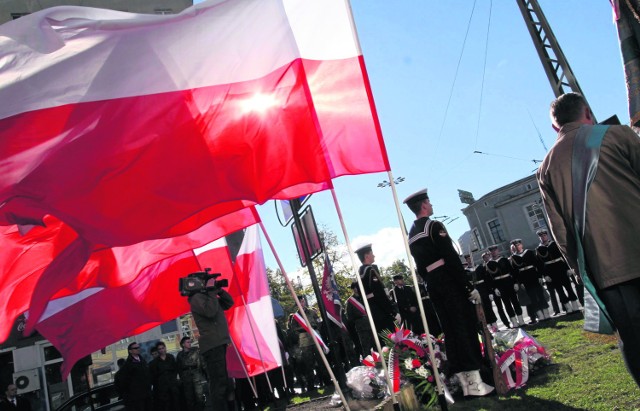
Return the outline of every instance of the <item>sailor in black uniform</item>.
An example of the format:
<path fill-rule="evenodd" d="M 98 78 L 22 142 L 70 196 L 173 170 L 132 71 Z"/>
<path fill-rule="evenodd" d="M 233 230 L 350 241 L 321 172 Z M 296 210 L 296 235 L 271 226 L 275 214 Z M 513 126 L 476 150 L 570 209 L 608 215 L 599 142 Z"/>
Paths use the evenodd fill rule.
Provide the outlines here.
<path fill-rule="evenodd" d="M 578 299 L 572 288 L 568 273 L 569 267 L 565 261 L 555 241 L 549 238 L 548 233 L 546 229 L 541 229 L 536 232 L 540 239 L 540 243 L 536 250 L 536 254 L 538 258 L 544 266 L 543 271 L 550 293 L 557 292 L 561 303 L 564 307 L 567 313 L 573 313 L 579 311 Z"/>
<path fill-rule="evenodd" d="M 476 327 L 476 316 L 473 304 L 482 302 L 479 292 L 471 287 L 465 277 L 465 272 L 444 225 L 429 218 L 434 212 L 426 191 L 422 190 L 403 200 L 417 217 L 409 231 L 409 241 L 411 253 L 416 263 L 417 270 L 426 282 L 430 296 L 440 320 L 445 336 L 445 347 L 451 373 L 456 373 L 461 383 L 464 395 L 472 395 L 481 396 L 489 394 L 494 388 L 484 383 L 481 378 L 479 371 L 482 364 L 482 357 Z"/>
<path fill-rule="evenodd" d="M 479 291 L 482 301 L 483 308 L 488 327 L 492 333 L 498 332 L 497 319 L 492 307 L 492 301 L 494 300 L 493 289 L 490 276 L 488 275 L 484 264 L 480 264 L 474 269 L 472 269 L 472 285 Z M 488 261 L 490 255 L 486 252 L 482 254 L 483 260 Z"/>
<path fill-rule="evenodd" d="M 494 289 L 495 296 L 499 297 L 504 305 L 513 327 L 524 326 L 525 324 L 522 314 L 522 308 L 517 297 L 516 293 L 520 286 L 515 283 L 511 271 L 511 265 L 509 260 L 505 257 L 501 256 L 497 245 L 493 245 L 488 248 L 491 255 L 491 259 L 486 265 L 487 273 L 491 276 Z"/>
<path fill-rule="evenodd" d="M 544 283 L 541 270 L 542 266 L 536 256 L 534 251 L 524 248 L 521 239 L 513 239 L 511 243 L 512 256 L 510 257 L 510 261 L 512 268 L 512 274 L 518 285 L 524 288 L 531 302 L 527 307 L 531 323 L 535 322 L 534 316 L 539 320 L 545 320 L 550 319 L 547 302 L 545 298 L 543 285 Z"/>
<path fill-rule="evenodd" d="M 399 274 L 394 276 L 393 275 L 394 286 L 391 291 L 391 295 L 397 306 L 401 316 L 402 322 L 405 326 L 419 336 L 424 333 L 424 329 L 418 309 L 418 301 L 413 287 L 406 285 L 404 281 L 404 275 Z"/>
<path fill-rule="evenodd" d="M 357 249 L 356 253 L 363 264 L 359 269 L 359 274 L 361 278 L 367 300 L 371 310 L 371 314 L 378 334 L 384 331 L 395 332 L 395 326 L 394 321 L 400 322 L 400 316 L 389 298 L 379 272 L 377 265 L 373 264 L 375 260 L 371 244 L 367 244 Z"/>

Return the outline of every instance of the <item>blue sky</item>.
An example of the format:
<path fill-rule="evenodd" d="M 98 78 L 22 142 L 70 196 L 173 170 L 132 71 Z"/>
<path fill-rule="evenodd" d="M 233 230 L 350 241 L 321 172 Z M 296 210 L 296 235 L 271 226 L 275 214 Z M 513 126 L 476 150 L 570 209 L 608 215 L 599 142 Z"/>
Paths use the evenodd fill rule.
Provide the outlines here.
<path fill-rule="evenodd" d="M 548 106 L 554 96 L 517 5 L 515 1 L 479 1 L 465 0 L 430 1 L 386 1 L 352 0 L 352 8 L 394 177 L 406 178 L 397 188 L 400 201 L 421 188 L 428 188 L 436 216 L 460 217 L 446 226 L 455 240 L 469 229 L 456 190 L 461 189 L 472 192 L 477 198 L 503 185 L 532 174 L 537 166 L 532 160 L 542 160 L 546 153 L 540 138 L 549 149 L 556 139 L 548 118 Z M 625 86 L 616 29 L 607 0 L 540 0 L 540 4 L 598 120 L 617 114 L 623 123 L 628 123 Z M 381 174 L 341 177 L 334 182 L 349 236 L 354 246 L 373 241 L 378 264 L 385 266 L 397 258 L 407 258 L 399 235 L 398 220 L 390 189 L 376 186 L 388 176 Z M 287 272 L 294 272 L 299 266 L 290 228 L 282 228 L 275 219 L 274 203 L 270 202 L 258 208 Z M 336 211 L 330 193 L 318 193 L 310 200 L 317 222 L 327 226 L 343 238 Z M 277 268 L 275 260 L 263 242 L 268 267 Z M 405 206 L 401 209 L 408 227 L 413 219 Z M 468 28 L 464 53 L 461 48 Z M 454 86 L 454 76 L 459 62 L 458 75 Z M 472 154 L 477 150 L 488 154 Z"/>

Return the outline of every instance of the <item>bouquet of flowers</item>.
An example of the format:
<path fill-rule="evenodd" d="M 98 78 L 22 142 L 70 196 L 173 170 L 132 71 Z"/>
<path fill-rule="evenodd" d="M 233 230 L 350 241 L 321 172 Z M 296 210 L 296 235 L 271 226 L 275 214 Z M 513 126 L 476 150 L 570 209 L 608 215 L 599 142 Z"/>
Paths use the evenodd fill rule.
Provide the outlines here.
<path fill-rule="evenodd" d="M 509 388 L 513 388 L 517 389 L 523 387 L 527 382 L 530 374 L 539 368 L 550 363 L 551 357 L 540 343 L 520 328 L 496 332 L 494 335 L 494 349 L 496 353 L 496 361 Z"/>
<path fill-rule="evenodd" d="M 399 391 L 401 385 L 408 383 L 413 384 L 415 392 L 419 400 L 429 406 L 437 401 L 436 384 L 428 348 L 427 338 L 431 338 L 436 366 L 442 383 L 446 383 L 446 378 L 442 371 L 446 364 L 446 358 L 443 341 L 424 334 L 420 336 L 414 335 L 411 331 L 401 328 L 383 337 L 386 346 L 383 350 L 385 360 L 389 365 L 389 371 L 391 376 L 394 392 Z"/>

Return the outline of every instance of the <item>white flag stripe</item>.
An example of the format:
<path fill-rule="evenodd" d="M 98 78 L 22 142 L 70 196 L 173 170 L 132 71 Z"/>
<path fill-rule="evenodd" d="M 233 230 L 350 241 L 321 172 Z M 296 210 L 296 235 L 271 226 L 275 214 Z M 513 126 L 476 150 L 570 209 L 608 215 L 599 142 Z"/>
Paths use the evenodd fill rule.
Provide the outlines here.
<path fill-rule="evenodd" d="M 176 15 L 150 16 L 71 6 L 44 9 L 0 26 L 0 101 L 12 101 L 0 106 L 0 119 L 23 112 L 69 104 L 178 91 L 258 79 L 299 58 L 333 60 L 356 57 L 361 54 L 354 38 L 344 0 L 219 0 L 201 3 Z M 76 65 L 76 57 L 89 53 L 94 57 Z M 125 75 L 129 81 L 119 81 Z"/>

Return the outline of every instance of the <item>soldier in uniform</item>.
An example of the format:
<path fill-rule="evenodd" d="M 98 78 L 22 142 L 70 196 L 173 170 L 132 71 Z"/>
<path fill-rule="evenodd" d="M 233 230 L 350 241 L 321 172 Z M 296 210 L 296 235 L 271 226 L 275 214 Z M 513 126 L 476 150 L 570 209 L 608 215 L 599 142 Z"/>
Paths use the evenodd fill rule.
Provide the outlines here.
<path fill-rule="evenodd" d="M 186 336 L 181 339 L 180 344 L 182 350 L 178 353 L 176 358 L 180 380 L 182 384 L 183 395 L 186 405 L 187 411 L 200 411 L 204 409 L 205 401 L 205 388 L 207 381 L 205 375 L 205 368 L 198 347 L 192 347 L 192 339 Z"/>
<path fill-rule="evenodd" d="M 484 264 L 482 264 L 474 269 L 471 268 L 472 285 L 479 291 L 482 301 L 483 308 L 488 326 L 491 332 L 498 332 L 497 319 L 492 307 L 492 301 L 494 300 L 493 289 L 490 278 L 487 274 Z M 486 252 L 482 254 L 483 261 L 488 261 L 490 255 Z"/>
<path fill-rule="evenodd" d="M 541 229 L 536 232 L 540 239 L 540 244 L 536 250 L 537 256 L 544 266 L 543 271 L 550 293 L 557 292 L 561 303 L 564 307 L 567 313 L 579 312 L 578 299 L 572 288 L 568 271 L 569 267 L 565 261 L 555 241 L 551 240 L 546 229 Z"/>
<path fill-rule="evenodd" d="M 525 324 L 522 314 L 522 308 L 517 297 L 516 293 L 519 287 L 514 281 L 511 271 L 511 266 L 510 262 L 507 258 L 500 255 L 497 245 L 493 245 L 488 248 L 491 255 L 491 260 L 487 262 L 486 267 L 487 272 L 491 277 L 494 289 L 494 295 L 500 298 L 505 307 L 507 313 L 511 321 L 513 327 L 524 326 Z"/>
<path fill-rule="evenodd" d="M 379 333 L 385 330 L 393 332 L 395 328 L 394 320 L 400 322 L 400 316 L 388 296 L 380 275 L 378 267 L 374 264 L 375 258 L 372 249 L 371 244 L 366 244 L 355 251 L 363 265 L 359 269 L 359 274 L 361 278 L 368 303 L 370 307 L 376 330 Z"/>
<path fill-rule="evenodd" d="M 394 286 L 391 292 L 393 298 L 398 308 L 403 324 L 417 335 L 423 334 L 424 330 L 418 309 L 418 301 L 413 287 L 405 285 L 404 278 L 402 274 L 393 276 Z"/>
<path fill-rule="evenodd" d="M 476 316 L 473 304 L 481 302 L 480 294 L 466 281 L 464 269 L 451 240 L 443 224 L 428 218 L 434 213 L 426 191 L 422 190 L 407 197 L 404 201 L 417 217 L 409 231 L 409 242 L 411 253 L 415 261 L 418 272 L 426 282 L 431 298 L 444 330 L 446 355 L 449 362 L 451 373 L 456 373 L 461 383 L 464 395 L 485 396 L 495 389 L 483 382 L 479 371 L 482 364 L 482 356 L 476 326 Z"/>
<path fill-rule="evenodd" d="M 370 354 L 375 345 L 371 327 L 358 286 L 358 282 L 351 282 L 351 288 L 353 291 L 353 295 L 347 299 L 347 304 L 346 313 L 349 325 L 352 326 L 355 331 L 358 342 L 359 342 L 360 354 L 364 357 Z"/>
<path fill-rule="evenodd" d="M 510 261 L 512 268 L 512 274 L 519 288 L 524 288 L 531 302 L 528 306 L 528 312 L 531 319 L 531 323 L 536 323 L 536 318 L 539 320 L 547 320 L 551 318 L 548 309 L 548 305 L 545 297 L 543 285 L 544 281 L 542 275 L 541 266 L 533 250 L 523 248 L 522 239 L 515 239 L 511 241 L 512 254 Z"/>
<path fill-rule="evenodd" d="M 292 315 L 289 319 L 289 328 L 293 331 L 297 338 L 297 344 L 293 351 L 293 355 L 297 369 L 296 373 L 301 379 L 301 387 L 303 391 L 311 391 L 315 389 L 315 376 L 314 371 L 316 359 L 315 354 L 316 348 L 311 334 L 305 330 L 301 324 L 296 321 Z M 298 297 L 306 315 L 313 329 L 318 331 L 319 325 L 319 318 L 316 312 L 306 307 L 306 300 L 303 295 Z"/>

